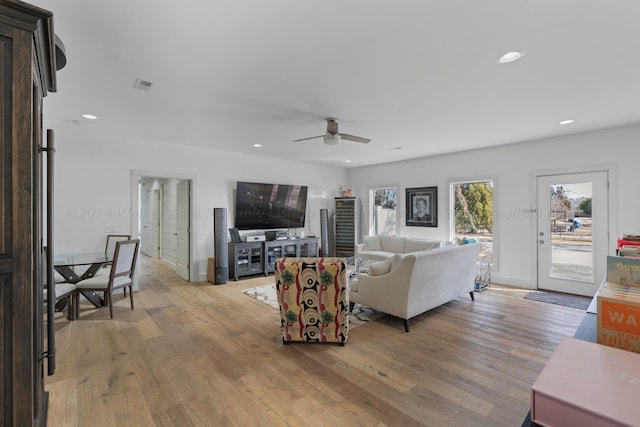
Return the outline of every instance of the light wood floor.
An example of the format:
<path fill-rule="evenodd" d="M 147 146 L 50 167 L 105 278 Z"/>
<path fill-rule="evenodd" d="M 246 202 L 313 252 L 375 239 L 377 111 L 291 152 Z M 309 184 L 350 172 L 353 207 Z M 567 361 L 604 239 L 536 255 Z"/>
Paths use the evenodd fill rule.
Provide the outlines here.
<path fill-rule="evenodd" d="M 561 338 L 573 335 L 585 311 L 523 299 L 526 290 L 495 286 L 477 294 L 475 303 L 465 296 L 411 320 L 411 332 L 405 334 L 401 320 L 388 316 L 352 329 L 346 345 L 298 344 L 284 346 L 280 340 L 278 314 L 274 309 L 243 294 L 240 290 L 273 282 L 273 276 L 247 279 L 216 286 L 206 283 L 185 283 L 159 261 L 143 258 L 141 268 L 140 291 L 135 294 L 136 310 L 130 311 L 127 300 L 116 297 L 113 320 L 109 319 L 108 308 L 95 309 L 83 304 L 80 319 L 69 323 L 61 314 L 57 319 L 57 373 L 46 380 L 50 397 L 49 426 L 307 426 L 520 426 L 529 408 L 530 388 Z"/>

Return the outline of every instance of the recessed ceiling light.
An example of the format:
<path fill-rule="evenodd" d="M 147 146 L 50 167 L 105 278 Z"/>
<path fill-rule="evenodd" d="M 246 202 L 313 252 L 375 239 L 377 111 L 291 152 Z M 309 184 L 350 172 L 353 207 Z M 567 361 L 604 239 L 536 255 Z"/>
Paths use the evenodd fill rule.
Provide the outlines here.
<path fill-rule="evenodd" d="M 510 51 L 501 56 L 498 60 L 499 63 L 508 63 L 516 61 L 520 59 L 524 56 L 524 52 L 516 51 Z"/>
<path fill-rule="evenodd" d="M 81 116 L 87 119 L 94 120 L 98 119 L 97 118 L 97 116 L 90 114 L 84 114 Z"/>
<path fill-rule="evenodd" d="M 257 144 L 253 144 L 253 147 L 259 148 L 262 147 L 262 144 L 256 143 Z"/>
<path fill-rule="evenodd" d="M 353 161 L 349 160 L 345 160 L 345 163 L 350 163 Z"/>
<path fill-rule="evenodd" d="M 574 120 L 570 119 L 568 120 L 564 120 L 559 122 L 559 124 L 563 125 L 568 124 L 570 124 L 574 122 Z"/>

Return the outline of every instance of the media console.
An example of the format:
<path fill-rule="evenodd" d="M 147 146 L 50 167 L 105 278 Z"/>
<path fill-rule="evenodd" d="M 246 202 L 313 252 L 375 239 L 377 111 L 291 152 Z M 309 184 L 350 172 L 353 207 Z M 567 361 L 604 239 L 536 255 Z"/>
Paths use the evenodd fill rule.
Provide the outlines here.
<path fill-rule="evenodd" d="M 238 277 L 263 273 L 267 275 L 275 270 L 275 263 L 277 258 L 288 257 L 317 257 L 319 248 L 319 238 L 303 238 L 268 241 L 246 242 L 229 242 L 228 247 L 230 274 L 237 282 Z"/>

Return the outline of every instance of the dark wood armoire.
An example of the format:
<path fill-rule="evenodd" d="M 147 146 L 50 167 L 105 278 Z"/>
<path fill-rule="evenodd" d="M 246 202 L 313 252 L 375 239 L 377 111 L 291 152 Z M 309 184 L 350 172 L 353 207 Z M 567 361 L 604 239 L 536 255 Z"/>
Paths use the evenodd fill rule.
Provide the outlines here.
<path fill-rule="evenodd" d="M 41 259 L 43 251 L 43 153 L 42 108 L 43 98 L 48 92 L 56 90 L 55 38 L 51 13 L 16 0 L 0 0 L 0 382 L 0 426 L 46 426 L 47 410 L 47 396 L 44 389 L 45 362 L 48 355 L 44 345 L 43 314 L 43 271 Z"/>

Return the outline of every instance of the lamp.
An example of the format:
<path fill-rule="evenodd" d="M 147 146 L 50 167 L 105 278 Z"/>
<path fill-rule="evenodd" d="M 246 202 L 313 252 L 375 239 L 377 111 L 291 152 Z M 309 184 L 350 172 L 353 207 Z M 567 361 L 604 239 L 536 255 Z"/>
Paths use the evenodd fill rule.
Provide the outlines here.
<path fill-rule="evenodd" d="M 64 67 L 67 63 L 66 50 L 64 44 L 60 38 L 56 34 L 54 42 L 55 46 L 56 66 L 56 71 L 58 71 Z"/>

